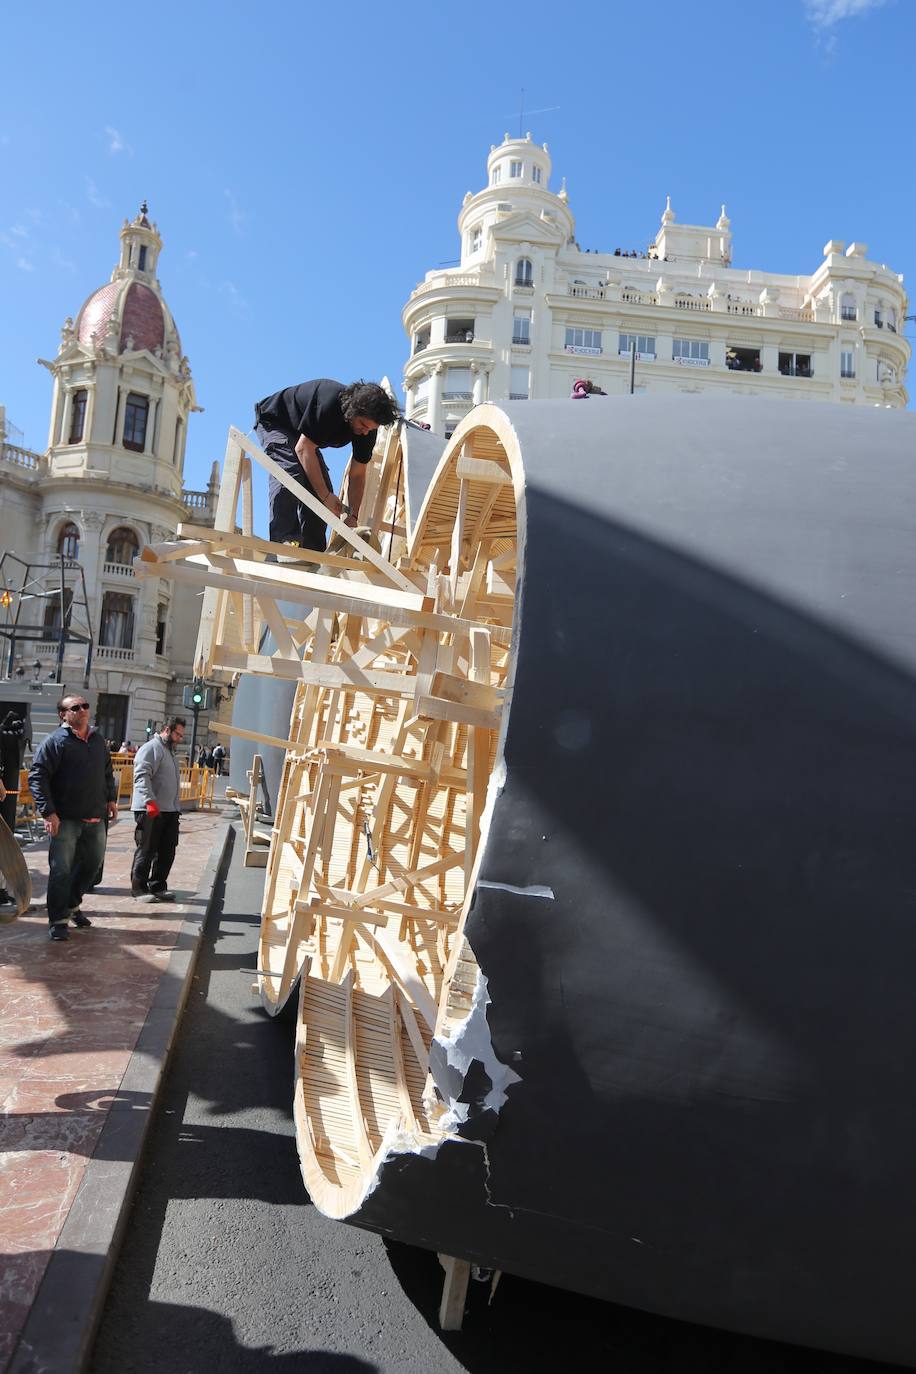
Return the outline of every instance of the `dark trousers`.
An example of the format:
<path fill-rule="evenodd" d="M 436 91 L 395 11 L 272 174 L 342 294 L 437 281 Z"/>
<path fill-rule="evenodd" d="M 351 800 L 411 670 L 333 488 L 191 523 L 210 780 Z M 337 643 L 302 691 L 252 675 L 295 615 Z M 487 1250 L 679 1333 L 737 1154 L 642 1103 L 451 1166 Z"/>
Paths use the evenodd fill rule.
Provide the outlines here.
<path fill-rule="evenodd" d="M 92 886 L 96 875 L 103 862 L 107 836 L 106 828 L 103 822 L 89 822 L 61 818 L 57 836 L 51 837 L 49 845 L 49 878 L 47 892 L 47 907 L 50 925 L 66 921 L 70 910 L 78 906 L 84 893 Z"/>
<path fill-rule="evenodd" d="M 179 837 L 179 812 L 161 812 L 156 818 L 143 811 L 135 811 L 135 837 L 136 849 L 132 864 L 131 877 L 132 894 L 137 895 L 148 891 L 155 892 L 166 890 L 168 877 L 173 863 Z"/>
<path fill-rule="evenodd" d="M 300 547 L 324 551 L 327 538 L 327 523 L 302 503 L 275 478 L 269 476 L 269 539 L 275 542 L 295 541 Z M 260 446 L 275 462 L 316 496 L 294 451 L 295 439 L 280 431 L 259 425 L 254 429 Z M 318 457 L 328 489 L 334 488 L 325 460 L 319 450 Z"/>

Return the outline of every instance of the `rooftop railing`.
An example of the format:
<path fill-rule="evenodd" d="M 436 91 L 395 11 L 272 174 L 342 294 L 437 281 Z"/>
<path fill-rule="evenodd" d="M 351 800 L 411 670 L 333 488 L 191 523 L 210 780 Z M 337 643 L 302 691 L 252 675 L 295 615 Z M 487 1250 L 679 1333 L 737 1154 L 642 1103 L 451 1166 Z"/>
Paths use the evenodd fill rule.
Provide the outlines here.
<path fill-rule="evenodd" d="M 37 472 L 43 470 L 46 461 L 42 455 L 19 446 L 2 443 L 2 460 L 27 470 Z"/>

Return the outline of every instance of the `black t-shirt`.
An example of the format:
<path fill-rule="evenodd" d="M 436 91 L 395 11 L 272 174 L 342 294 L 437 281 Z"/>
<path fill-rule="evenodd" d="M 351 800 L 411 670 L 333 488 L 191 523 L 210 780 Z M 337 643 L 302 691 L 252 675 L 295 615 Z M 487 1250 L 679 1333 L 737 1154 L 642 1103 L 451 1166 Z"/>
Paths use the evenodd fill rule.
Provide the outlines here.
<path fill-rule="evenodd" d="M 353 460 L 365 464 L 371 458 L 376 434 L 355 435 L 344 417 L 340 403 L 340 396 L 344 388 L 341 383 L 328 379 L 318 379 L 284 389 L 260 401 L 255 407 L 256 423 L 281 430 L 290 435 L 302 434 L 319 448 L 339 448 L 351 443 Z"/>

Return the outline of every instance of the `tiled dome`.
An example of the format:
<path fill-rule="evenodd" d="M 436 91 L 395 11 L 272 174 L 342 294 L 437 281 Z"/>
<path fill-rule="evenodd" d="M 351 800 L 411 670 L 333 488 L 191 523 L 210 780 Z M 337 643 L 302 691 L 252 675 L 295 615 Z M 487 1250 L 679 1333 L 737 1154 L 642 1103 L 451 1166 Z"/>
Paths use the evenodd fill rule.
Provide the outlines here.
<path fill-rule="evenodd" d="M 100 287 L 86 302 L 77 317 L 76 330 L 79 342 L 88 345 L 94 332 L 97 343 L 103 340 L 122 293 L 125 292 L 121 307 L 120 349 L 125 349 L 127 338 L 132 337 L 134 349 L 154 351 L 156 347 L 164 345 L 166 328 L 162 304 L 154 291 L 143 283 L 135 281 L 116 281 Z"/>

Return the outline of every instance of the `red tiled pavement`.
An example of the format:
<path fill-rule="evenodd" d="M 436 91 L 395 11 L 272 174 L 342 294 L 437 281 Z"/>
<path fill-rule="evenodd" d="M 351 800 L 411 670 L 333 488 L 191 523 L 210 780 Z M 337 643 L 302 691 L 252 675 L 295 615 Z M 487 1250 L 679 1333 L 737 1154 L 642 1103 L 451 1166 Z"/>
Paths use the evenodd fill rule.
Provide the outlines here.
<path fill-rule="evenodd" d="M 129 875 L 133 846 L 133 827 L 129 811 L 111 828 L 102 884 L 84 899 L 82 909 L 95 922 L 90 930 L 71 930 L 67 943 L 50 943 L 44 900 L 47 870 L 46 846 L 25 851 L 32 877 L 34 912 L 0 929 L 0 1371 L 6 1367 L 136 1044 L 185 918 L 203 915 L 206 894 L 194 898 L 206 863 L 227 819 L 221 809 L 182 815 L 180 843 L 169 883 L 185 902 L 146 906 L 131 899 Z"/>

